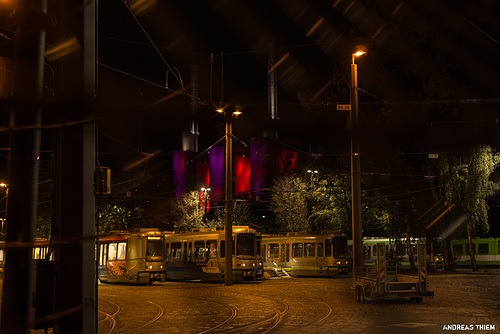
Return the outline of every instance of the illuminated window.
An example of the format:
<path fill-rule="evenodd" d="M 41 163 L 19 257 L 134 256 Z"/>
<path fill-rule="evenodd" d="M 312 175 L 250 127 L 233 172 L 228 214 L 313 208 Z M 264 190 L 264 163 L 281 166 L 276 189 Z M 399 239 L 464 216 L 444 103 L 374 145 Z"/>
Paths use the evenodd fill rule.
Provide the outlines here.
<path fill-rule="evenodd" d="M 205 246 L 205 241 L 195 241 L 194 245 L 195 249 L 195 260 L 205 260 L 207 255 L 207 249 Z"/>
<path fill-rule="evenodd" d="M 108 261 L 111 261 L 116 260 L 117 256 L 117 244 L 115 243 L 110 243 L 108 247 Z"/>
<path fill-rule="evenodd" d="M 182 246 L 181 242 L 173 242 L 171 245 L 171 258 L 172 260 L 181 258 L 182 250 Z"/>
<path fill-rule="evenodd" d="M 126 258 L 126 248 L 127 244 L 124 242 L 118 244 L 117 255 L 117 260 L 125 260 Z"/>

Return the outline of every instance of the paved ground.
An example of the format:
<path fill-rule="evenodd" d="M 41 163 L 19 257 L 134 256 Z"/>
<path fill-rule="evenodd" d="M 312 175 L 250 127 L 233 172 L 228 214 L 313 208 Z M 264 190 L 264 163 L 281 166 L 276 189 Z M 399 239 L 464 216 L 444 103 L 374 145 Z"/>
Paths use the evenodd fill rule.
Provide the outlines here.
<path fill-rule="evenodd" d="M 287 333 L 432 333 L 455 332 L 458 328 L 462 332 L 486 333 L 500 332 L 500 275 L 459 273 L 455 274 L 442 273 L 430 277 L 431 289 L 435 291 L 435 299 L 425 299 L 420 303 L 405 301 L 366 303 L 356 303 L 351 277 L 342 277 L 337 279 L 297 278 L 272 279 L 225 286 L 221 284 L 194 282 L 169 282 L 147 286 L 99 285 L 99 334 L 117 333 Z M 495 326 L 495 331 L 487 331 L 485 325 Z M 477 325 L 484 325 L 482 332 Z"/>
<path fill-rule="evenodd" d="M 294 333 L 403 333 L 441 333 L 451 331 L 446 329 L 468 328 L 472 326 L 473 332 L 482 332 L 477 325 L 490 325 L 500 332 L 500 275 L 443 274 L 431 277 L 431 288 L 436 294 L 435 299 L 426 299 L 421 303 L 405 301 L 380 302 L 360 304 L 356 302 L 351 278 L 329 279 L 301 278 L 264 280 L 259 282 L 238 284 L 228 287 L 219 284 L 172 282 L 143 287 L 100 285 L 99 290 L 101 315 L 100 313 L 99 333 Z"/>

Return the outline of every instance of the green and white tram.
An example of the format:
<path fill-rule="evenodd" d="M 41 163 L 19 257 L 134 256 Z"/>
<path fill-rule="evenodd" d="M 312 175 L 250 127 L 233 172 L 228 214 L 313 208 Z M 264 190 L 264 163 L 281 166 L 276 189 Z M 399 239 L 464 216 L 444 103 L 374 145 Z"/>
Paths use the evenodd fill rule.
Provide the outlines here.
<path fill-rule="evenodd" d="M 500 267 L 500 238 L 472 238 L 472 246 L 478 266 L 485 267 Z M 457 266 L 464 267 L 471 267 L 471 262 L 468 250 L 468 239 L 457 239 L 451 241 L 450 244 L 453 257 Z"/>
<path fill-rule="evenodd" d="M 348 273 L 347 244 L 347 237 L 339 231 L 324 231 L 319 234 L 310 234 L 294 232 L 278 235 L 273 235 L 263 234 L 261 252 L 264 262 L 264 270 L 278 272 L 283 271 L 287 274 L 293 276 L 335 277 L 342 273 Z"/>

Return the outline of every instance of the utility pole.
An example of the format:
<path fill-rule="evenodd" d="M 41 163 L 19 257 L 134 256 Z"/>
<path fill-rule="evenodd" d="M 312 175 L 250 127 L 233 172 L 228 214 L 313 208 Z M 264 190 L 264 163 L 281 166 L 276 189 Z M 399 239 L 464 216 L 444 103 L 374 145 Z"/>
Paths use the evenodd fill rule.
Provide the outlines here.
<path fill-rule="evenodd" d="M 351 72 L 351 152 L 351 185 L 352 207 L 352 228 L 353 250 L 353 276 L 361 272 L 363 268 L 363 256 L 362 233 L 361 206 L 361 191 L 360 168 L 359 120 L 358 99 L 358 89 L 357 66 L 355 63 L 355 58 L 364 54 L 366 52 L 358 51 L 352 55 Z"/>
<path fill-rule="evenodd" d="M 59 122 L 74 124 L 56 129 L 54 133 L 54 150 L 53 211 L 56 243 L 55 252 L 55 298 L 54 313 L 60 315 L 54 319 L 54 334 L 75 333 L 97 333 L 97 302 L 95 262 L 95 204 L 94 173 L 96 164 L 95 159 L 95 141 L 96 51 L 96 0 L 61 0 L 55 2 L 57 23 L 57 30 L 53 49 L 48 51 L 55 66 L 56 81 L 55 94 L 57 101 Z M 55 51 L 60 49 L 64 50 L 60 54 Z"/>
<path fill-rule="evenodd" d="M 40 129 L 41 121 L 41 104 L 43 92 L 45 40 L 46 34 L 45 28 L 47 5 L 46 0 L 19 0 L 16 9 L 17 26 L 15 37 L 15 59 L 13 96 L 14 106 L 11 120 L 9 166 L 9 198 L 7 211 L 6 244 L 0 333 L 30 333 L 32 318 L 32 248 L 36 223 L 38 194 L 38 161 L 41 137 Z"/>
<path fill-rule="evenodd" d="M 229 286 L 233 284 L 232 269 L 232 263 L 233 265 L 232 256 L 233 241 L 232 232 L 232 167 L 232 115 L 230 112 L 226 112 L 226 135 L 225 174 L 225 285 Z"/>

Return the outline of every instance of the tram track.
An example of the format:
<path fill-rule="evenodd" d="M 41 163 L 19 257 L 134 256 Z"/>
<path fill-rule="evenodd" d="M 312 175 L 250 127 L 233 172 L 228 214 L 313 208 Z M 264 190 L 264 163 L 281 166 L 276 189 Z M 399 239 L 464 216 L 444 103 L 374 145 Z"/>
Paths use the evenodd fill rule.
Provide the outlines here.
<path fill-rule="evenodd" d="M 101 323 L 105 321 L 109 321 L 110 325 L 107 330 L 103 333 L 100 334 L 108 334 L 113 332 L 113 331 L 116 327 L 116 322 L 115 318 L 121 311 L 121 306 L 109 300 L 104 299 L 100 299 L 100 302 L 106 302 L 116 307 L 116 311 L 112 314 L 110 314 L 104 311 L 100 310 L 99 309 L 99 313 L 104 314 L 105 318 L 98 321 L 98 323 Z"/>

